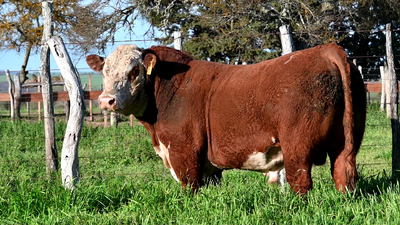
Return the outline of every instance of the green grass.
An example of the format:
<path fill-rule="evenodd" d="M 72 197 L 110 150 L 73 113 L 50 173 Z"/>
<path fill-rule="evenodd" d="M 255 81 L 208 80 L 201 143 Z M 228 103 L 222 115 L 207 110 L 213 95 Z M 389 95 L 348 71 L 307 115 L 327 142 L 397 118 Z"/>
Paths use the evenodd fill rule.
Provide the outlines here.
<path fill-rule="evenodd" d="M 153 150 L 150 137 L 142 126 L 129 127 L 125 125 L 115 128 L 102 128 L 84 127 L 79 151 L 81 179 L 76 191 L 72 193 L 63 189 L 59 172 L 53 178 L 46 178 L 43 123 L 23 123 L 0 122 L 0 175 L 0 224 L 236 224 L 400 224 L 400 194 L 398 182 L 392 179 L 390 167 L 391 155 L 391 140 L 390 121 L 375 107 L 369 106 L 367 128 L 362 148 L 358 157 L 361 178 L 355 192 L 344 195 L 336 192 L 328 165 L 313 168 L 314 189 L 305 197 L 299 197 L 286 189 L 283 193 L 277 185 L 267 185 L 267 178 L 260 173 L 236 170 L 224 171 L 221 185 L 202 188 L 195 196 L 176 183 Z M 56 125 L 58 150 L 60 155 L 65 124 L 61 122 Z"/>

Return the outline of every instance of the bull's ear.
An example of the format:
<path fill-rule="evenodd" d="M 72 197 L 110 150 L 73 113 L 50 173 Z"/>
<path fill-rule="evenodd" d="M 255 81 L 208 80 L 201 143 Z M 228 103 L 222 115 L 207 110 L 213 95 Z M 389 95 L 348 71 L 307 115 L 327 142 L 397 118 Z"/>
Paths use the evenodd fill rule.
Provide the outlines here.
<path fill-rule="evenodd" d="M 146 74 L 149 75 L 153 74 L 152 73 L 152 71 L 155 66 L 157 62 L 157 58 L 154 54 L 150 53 L 147 53 L 144 58 L 143 63 L 145 67 L 147 70 Z"/>
<path fill-rule="evenodd" d="M 86 61 L 90 68 L 97 72 L 99 72 L 103 70 L 105 58 L 97 55 L 90 55 L 86 57 Z"/>

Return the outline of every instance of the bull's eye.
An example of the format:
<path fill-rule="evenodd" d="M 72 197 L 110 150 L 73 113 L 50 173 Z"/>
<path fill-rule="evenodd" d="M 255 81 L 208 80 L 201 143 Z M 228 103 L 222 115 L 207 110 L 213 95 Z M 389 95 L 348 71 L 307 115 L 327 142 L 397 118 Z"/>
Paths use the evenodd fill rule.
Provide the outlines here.
<path fill-rule="evenodd" d="M 139 74 L 140 70 L 139 71 L 139 67 L 134 67 L 131 71 L 129 75 L 130 75 L 129 77 L 131 82 L 133 82 Z"/>

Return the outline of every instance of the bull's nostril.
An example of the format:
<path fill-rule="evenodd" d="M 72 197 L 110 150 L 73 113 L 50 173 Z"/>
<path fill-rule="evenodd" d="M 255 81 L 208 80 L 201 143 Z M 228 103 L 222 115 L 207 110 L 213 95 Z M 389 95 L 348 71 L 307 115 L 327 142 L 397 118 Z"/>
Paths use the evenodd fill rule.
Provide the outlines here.
<path fill-rule="evenodd" d="M 103 110 L 115 110 L 117 106 L 117 99 L 114 97 L 101 96 L 97 99 L 99 100 L 100 108 Z"/>
<path fill-rule="evenodd" d="M 113 99 L 109 100 L 109 105 L 112 106 L 115 102 L 115 98 L 111 98 Z"/>

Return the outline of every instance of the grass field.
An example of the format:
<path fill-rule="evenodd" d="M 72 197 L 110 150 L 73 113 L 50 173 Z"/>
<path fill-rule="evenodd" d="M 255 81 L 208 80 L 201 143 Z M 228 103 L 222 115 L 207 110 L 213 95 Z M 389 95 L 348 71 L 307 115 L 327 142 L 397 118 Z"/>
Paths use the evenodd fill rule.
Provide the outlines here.
<path fill-rule="evenodd" d="M 91 72 L 91 74 L 92 86 L 93 90 L 101 90 L 102 82 L 102 75 L 98 73 Z M 89 84 L 89 73 L 87 72 L 82 72 L 80 73 L 81 83 L 82 85 Z M 3 82 L 7 82 L 7 79 L 5 75 L 0 75 L 0 83 Z M 54 77 L 61 76 L 61 74 L 57 73 L 55 73 L 51 76 Z M 28 78 L 32 79 L 32 74 L 28 74 Z M 35 75 L 37 76 L 41 76 L 40 75 L 36 73 Z M 13 80 L 13 76 L 12 74 L 12 78 Z"/>
<path fill-rule="evenodd" d="M 129 127 L 124 125 L 117 128 L 84 127 L 79 151 L 81 180 L 75 193 L 63 190 L 59 173 L 52 178 L 46 178 L 43 123 L 29 123 L 13 124 L 9 122 L 0 122 L 0 175 L 0 224 L 400 224 L 400 198 L 399 183 L 390 177 L 391 147 L 391 134 L 390 121 L 375 107 L 369 106 L 367 128 L 362 148 L 357 158 L 361 177 L 355 192 L 344 195 L 337 192 L 330 174 L 329 165 L 313 168 L 314 189 L 305 197 L 299 197 L 286 189 L 283 193 L 277 185 L 267 185 L 267 178 L 260 173 L 234 170 L 224 172 L 221 186 L 204 188 L 194 195 L 183 189 L 174 180 L 152 148 L 150 138 L 142 126 Z M 57 144 L 60 155 L 65 123 L 57 123 Z"/>

